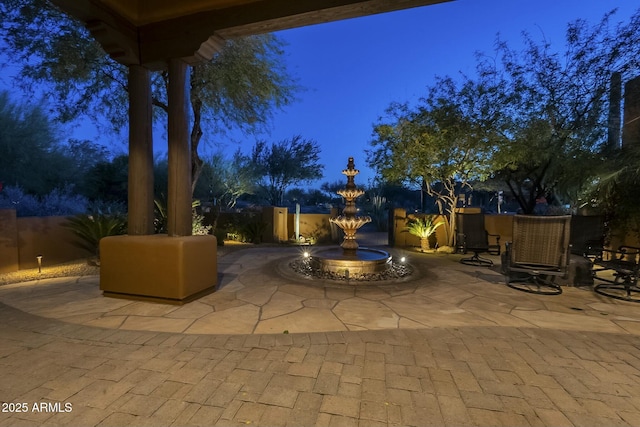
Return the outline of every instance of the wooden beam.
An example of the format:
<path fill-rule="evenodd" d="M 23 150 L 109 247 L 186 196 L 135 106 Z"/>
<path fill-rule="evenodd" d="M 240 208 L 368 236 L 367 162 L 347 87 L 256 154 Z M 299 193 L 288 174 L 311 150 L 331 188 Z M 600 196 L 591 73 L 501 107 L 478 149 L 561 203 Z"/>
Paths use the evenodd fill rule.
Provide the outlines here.
<path fill-rule="evenodd" d="M 230 38 L 270 32 L 347 19 L 424 6 L 447 2 L 452 0 L 318 0 L 299 2 L 293 2 L 285 0 L 270 0 L 268 5 L 250 8 L 250 5 L 245 12 L 231 11 L 235 20 L 226 18 L 224 27 L 215 31 L 222 37 Z"/>
<path fill-rule="evenodd" d="M 131 23 L 97 0 L 49 0 L 53 4 L 75 19 L 81 21 L 108 54 L 118 62 L 125 65 L 140 64 L 140 56 L 138 34 L 138 29 Z"/>
<path fill-rule="evenodd" d="M 257 3 L 251 3 L 223 9 L 197 13 L 156 23 L 140 26 L 141 63 L 156 64 L 168 57 L 181 57 L 192 63 L 195 54 L 213 34 L 222 38 L 238 37 L 264 33 L 327 22 L 446 2 L 452 0 L 308 0 L 302 1 L 280 0 L 264 0 Z"/>
<path fill-rule="evenodd" d="M 151 69 L 166 68 L 167 58 L 182 58 L 190 64 L 211 57 L 223 44 L 224 39 L 252 35 L 386 12 L 441 3 L 454 0 L 265 0 L 250 2 L 240 0 L 223 2 L 227 7 L 220 8 L 221 2 L 211 1 L 209 10 L 192 13 L 139 26 L 135 24 L 142 15 L 153 16 L 154 2 L 139 3 L 139 16 L 132 17 L 122 16 L 102 0 L 50 0 L 57 6 L 85 24 L 94 37 L 99 41 L 107 53 L 120 63 L 127 65 L 139 64 Z M 185 4 L 171 12 L 178 14 L 180 10 L 191 11 L 193 2 L 183 0 Z"/>

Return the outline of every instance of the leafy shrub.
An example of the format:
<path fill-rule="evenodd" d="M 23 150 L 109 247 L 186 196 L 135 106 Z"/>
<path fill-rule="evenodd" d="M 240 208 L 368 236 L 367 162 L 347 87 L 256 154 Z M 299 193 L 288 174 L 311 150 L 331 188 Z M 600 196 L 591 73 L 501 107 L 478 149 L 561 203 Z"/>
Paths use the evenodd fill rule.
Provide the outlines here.
<path fill-rule="evenodd" d="M 408 220 L 407 225 L 404 231 L 407 231 L 411 234 L 420 238 L 421 251 L 425 252 L 431 250 L 429 239 L 430 236 L 435 233 L 437 228 L 445 223 L 444 221 L 434 222 L 434 216 L 425 216 L 418 218 L 412 218 Z"/>
<path fill-rule="evenodd" d="M 110 215 L 100 214 L 90 215 L 80 214 L 68 218 L 64 226 L 70 229 L 77 238 L 73 243 L 76 246 L 86 250 L 99 261 L 100 256 L 99 247 L 99 243 L 102 238 L 109 236 L 124 234 L 126 233 L 126 221 L 124 217 L 120 215 Z"/>
<path fill-rule="evenodd" d="M 41 201 L 40 215 L 45 216 L 57 216 L 72 215 L 86 212 L 88 201 L 84 196 L 74 194 L 70 185 L 61 189 L 55 189 L 43 197 Z"/>
<path fill-rule="evenodd" d="M 204 217 L 205 216 L 199 215 L 194 209 L 192 217 L 192 235 L 206 235 L 210 234 L 212 227 L 211 225 L 203 225 Z"/>
<path fill-rule="evenodd" d="M 55 189 L 40 199 L 32 195 L 26 193 L 19 187 L 8 186 L 3 188 L 0 194 L 0 208 L 4 208 L 15 209 L 17 217 L 40 216 L 62 216 L 79 214 L 86 211 L 88 202 L 85 197 L 73 193 L 72 187 L 68 186 L 61 189 Z"/>
<path fill-rule="evenodd" d="M 262 242 L 262 237 L 264 233 L 268 226 L 267 223 L 257 218 L 253 218 L 253 219 L 243 224 L 240 229 L 240 233 L 244 241 L 257 244 Z"/>
<path fill-rule="evenodd" d="M 242 242 L 257 243 L 261 243 L 263 234 L 268 226 L 262 219 L 261 214 L 256 212 L 243 212 L 230 215 L 225 215 L 223 220 L 219 220 L 217 228 L 215 232 L 216 236 L 220 235 L 224 238 Z"/>
<path fill-rule="evenodd" d="M 167 233 L 167 202 L 163 197 L 154 199 L 154 203 L 155 207 L 154 212 L 154 227 L 155 233 Z M 205 235 L 210 234 L 212 227 L 211 225 L 204 225 L 205 218 L 197 212 L 197 208 L 201 205 L 200 200 L 193 200 L 192 205 L 192 235 Z"/>
<path fill-rule="evenodd" d="M 37 198 L 24 192 L 20 187 L 14 187 L 8 186 L 3 188 L 0 194 L 0 208 L 7 209 L 15 209 L 17 217 L 38 216 L 40 211 L 41 205 Z"/>
<path fill-rule="evenodd" d="M 156 234 L 167 233 L 167 202 L 165 197 L 154 198 L 154 230 Z"/>
<path fill-rule="evenodd" d="M 411 234 L 417 237 L 422 238 L 427 238 L 431 236 L 436 230 L 440 226 L 444 224 L 443 220 L 434 224 L 434 218 L 430 216 L 423 216 L 425 217 L 409 219 L 407 223 L 406 230 Z"/>

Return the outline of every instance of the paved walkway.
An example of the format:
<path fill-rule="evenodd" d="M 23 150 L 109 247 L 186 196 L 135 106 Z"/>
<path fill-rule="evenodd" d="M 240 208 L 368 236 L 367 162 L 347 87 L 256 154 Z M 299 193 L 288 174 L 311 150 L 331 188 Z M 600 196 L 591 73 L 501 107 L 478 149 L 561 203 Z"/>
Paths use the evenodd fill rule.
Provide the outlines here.
<path fill-rule="evenodd" d="M 306 280 L 288 271 L 288 260 L 300 254 L 297 248 L 257 248 L 233 252 L 219 259 L 220 290 L 182 307 L 105 298 L 99 294 L 97 277 L 53 279 L 0 287 L 0 399 L 3 403 L 0 425 L 324 425 L 328 426 L 439 425 L 640 425 L 640 306 L 599 296 L 584 288 L 566 288 L 561 296 L 534 296 L 507 288 L 497 270 L 459 265 L 457 255 L 408 254 L 418 273 L 405 283 L 356 286 Z"/>

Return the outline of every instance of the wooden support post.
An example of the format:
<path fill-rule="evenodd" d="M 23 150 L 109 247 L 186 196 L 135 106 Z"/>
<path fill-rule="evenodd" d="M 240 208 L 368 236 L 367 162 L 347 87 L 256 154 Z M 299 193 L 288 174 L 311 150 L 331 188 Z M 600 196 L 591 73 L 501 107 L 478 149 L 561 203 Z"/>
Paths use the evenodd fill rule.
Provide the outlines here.
<path fill-rule="evenodd" d="M 150 75 L 149 70 L 139 65 L 131 65 L 129 69 L 128 79 L 129 85 L 129 138 L 128 193 L 128 235 L 148 235 L 154 233 L 154 208 L 152 120 L 152 109 Z"/>
<path fill-rule="evenodd" d="M 169 80 L 168 91 L 168 196 L 167 229 L 169 236 L 189 236 L 192 232 L 192 222 L 191 205 L 192 201 L 191 186 L 191 160 L 188 134 L 187 93 L 187 64 L 181 60 L 173 58 L 168 61 Z"/>

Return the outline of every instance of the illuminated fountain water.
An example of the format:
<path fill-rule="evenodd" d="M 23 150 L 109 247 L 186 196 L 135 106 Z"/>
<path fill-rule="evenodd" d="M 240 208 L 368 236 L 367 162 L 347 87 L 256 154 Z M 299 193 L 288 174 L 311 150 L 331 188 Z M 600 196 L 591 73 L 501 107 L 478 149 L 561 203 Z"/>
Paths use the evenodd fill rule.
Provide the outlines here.
<path fill-rule="evenodd" d="M 340 248 L 335 248 L 319 251 L 312 255 L 310 261 L 312 267 L 321 271 L 337 277 L 346 279 L 367 277 L 369 275 L 384 272 L 392 266 L 391 257 L 388 252 L 376 249 L 359 247 L 356 238 L 357 229 L 372 221 L 369 216 L 357 216 L 356 199 L 364 194 L 363 190 L 357 188 L 354 179 L 359 172 L 355 167 L 354 160 L 352 156 L 348 160 L 347 168 L 341 172 L 347 177 L 347 183 L 344 189 L 336 192 L 345 199 L 346 204 L 342 214 L 329 220 L 344 231 L 344 238 Z"/>

